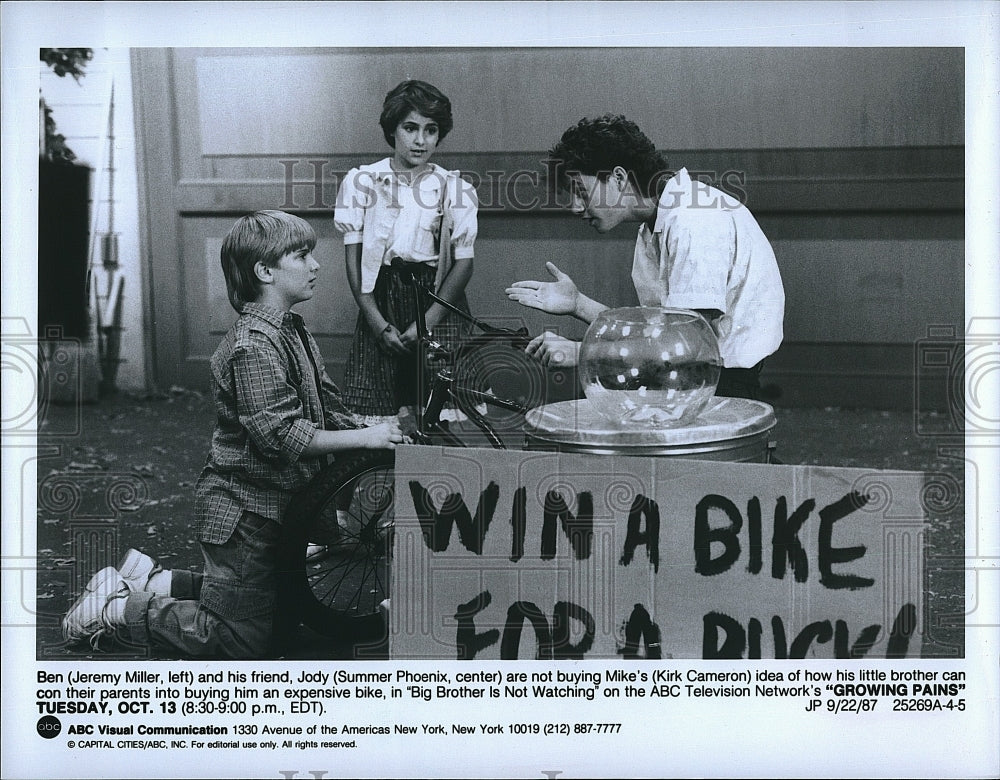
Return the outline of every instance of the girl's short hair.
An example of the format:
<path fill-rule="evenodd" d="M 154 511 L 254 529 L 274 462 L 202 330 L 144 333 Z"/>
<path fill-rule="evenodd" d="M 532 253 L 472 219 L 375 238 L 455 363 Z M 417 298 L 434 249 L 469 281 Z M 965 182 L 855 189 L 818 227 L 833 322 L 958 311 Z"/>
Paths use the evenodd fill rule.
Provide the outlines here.
<path fill-rule="evenodd" d="M 309 223 L 298 217 L 279 210 L 261 210 L 246 215 L 237 221 L 224 239 L 220 254 L 230 303 L 237 312 L 242 312 L 244 305 L 259 298 L 261 286 L 254 269 L 258 261 L 269 267 L 274 267 L 283 256 L 303 248 L 314 249 L 317 241 L 315 231 Z"/>
<path fill-rule="evenodd" d="M 386 96 L 379 122 L 382 128 L 384 136 L 389 145 L 395 148 L 395 131 L 399 124 L 413 111 L 434 120 L 438 124 L 439 140 L 443 140 L 453 127 L 451 103 L 443 93 L 431 84 L 416 80 L 408 80 L 401 83 L 391 90 Z"/>
<path fill-rule="evenodd" d="M 583 119 L 564 132 L 559 142 L 549 152 L 550 161 L 554 163 L 556 182 L 562 188 L 568 188 L 568 176 L 574 172 L 606 179 L 617 165 L 627 171 L 634 185 L 646 196 L 654 197 L 668 176 L 667 160 L 635 123 L 620 115 L 607 114 L 595 119 Z"/>

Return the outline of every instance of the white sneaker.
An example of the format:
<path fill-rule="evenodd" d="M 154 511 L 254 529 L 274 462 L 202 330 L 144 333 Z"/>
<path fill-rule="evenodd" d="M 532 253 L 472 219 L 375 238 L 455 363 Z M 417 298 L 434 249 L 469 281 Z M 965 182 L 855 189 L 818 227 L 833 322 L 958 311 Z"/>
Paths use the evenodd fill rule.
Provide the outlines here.
<path fill-rule="evenodd" d="M 62 635 L 66 642 L 78 642 L 88 637 L 91 645 L 96 651 L 102 635 L 113 635 L 118 627 L 124 624 L 124 611 L 125 603 L 130 591 L 128 585 L 115 568 L 109 566 L 99 571 L 90 579 L 83 592 L 67 613 L 62 622 Z"/>
<path fill-rule="evenodd" d="M 138 592 L 147 591 L 157 593 L 161 595 L 169 595 L 169 590 L 166 594 L 152 582 L 155 575 L 159 574 L 164 571 L 161 565 L 154 559 L 132 547 L 123 555 L 117 567 L 121 577 L 126 583 L 132 592 Z"/>

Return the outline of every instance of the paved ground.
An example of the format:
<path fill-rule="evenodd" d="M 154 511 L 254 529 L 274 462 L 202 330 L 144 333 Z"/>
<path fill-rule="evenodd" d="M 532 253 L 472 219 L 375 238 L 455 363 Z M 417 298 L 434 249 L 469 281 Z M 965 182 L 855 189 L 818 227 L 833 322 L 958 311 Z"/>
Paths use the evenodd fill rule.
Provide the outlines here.
<path fill-rule="evenodd" d="M 77 559 L 85 556 L 102 564 L 113 564 L 119 552 L 131 546 L 150 551 L 172 568 L 200 569 L 200 548 L 193 537 L 193 488 L 205 456 L 214 418 L 208 397 L 178 390 L 159 397 L 139 398 L 121 394 L 84 407 L 52 406 L 46 411 L 38 458 L 38 657 L 56 658 L 93 656 L 89 647 L 64 647 L 57 625 L 79 585 Z M 933 504 L 949 511 L 931 514 L 927 540 L 927 604 L 925 656 L 951 656 L 961 652 L 963 635 L 960 625 L 964 611 L 964 576 L 959 564 L 964 553 L 964 521 L 960 496 L 965 482 L 960 440 L 926 433 L 946 431 L 950 420 L 940 416 L 866 410 L 777 408 L 778 453 L 783 463 L 926 471 L 938 475 L 942 487 Z M 287 657 L 316 658 L 350 658 L 351 645 L 322 638 L 303 628 Z M 127 658 L 148 657 L 132 648 L 116 646 L 112 654 Z"/>

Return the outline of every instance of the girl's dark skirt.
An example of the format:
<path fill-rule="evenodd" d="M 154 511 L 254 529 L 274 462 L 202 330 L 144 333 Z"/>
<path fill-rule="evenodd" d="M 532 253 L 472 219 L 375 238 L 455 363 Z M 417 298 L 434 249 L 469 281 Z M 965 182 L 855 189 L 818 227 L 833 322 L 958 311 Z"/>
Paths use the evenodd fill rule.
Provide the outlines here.
<path fill-rule="evenodd" d="M 359 313 L 352 343 L 345 367 L 343 397 L 349 408 L 357 414 L 387 416 L 397 414 L 401 406 L 415 406 L 418 401 L 419 383 L 417 352 L 400 355 L 385 350 L 379 343 L 378 334 L 372 333 L 363 314 Z M 399 272 L 388 266 L 383 266 L 380 270 L 373 293 L 376 305 L 387 321 L 403 333 L 416 319 L 416 306 L 412 289 L 403 281 Z M 469 331 L 469 325 L 456 315 L 449 312 L 434 329 L 435 339 L 450 345 Z M 426 288 L 433 289 L 436 268 L 416 263 L 410 266 L 414 275 Z M 470 310 L 464 293 L 455 304 L 464 311 Z"/>

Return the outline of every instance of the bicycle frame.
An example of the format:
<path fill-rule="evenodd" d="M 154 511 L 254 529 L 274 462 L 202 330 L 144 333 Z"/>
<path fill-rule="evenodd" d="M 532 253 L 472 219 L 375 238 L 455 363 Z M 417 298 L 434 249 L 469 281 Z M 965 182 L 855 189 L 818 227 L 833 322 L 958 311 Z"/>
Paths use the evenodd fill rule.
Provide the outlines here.
<path fill-rule="evenodd" d="M 476 406 L 482 403 L 524 415 L 528 409 L 523 404 L 469 387 L 458 384 L 452 366 L 457 366 L 465 355 L 486 343 L 505 342 L 515 349 L 523 349 L 531 338 L 526 327 L 515 330 L 493 326 L 474 317 L 423 286 L 413 274 L 405 274 L 405 266 L 402 266 L 405 281 L 409 283 L 415 297 L 417 314 L 416 323 L 418 338 L 418 385 L 421 397 L 427 400 L 416 407 L 416 430 L 413 435 L 417 443 L 444 443 L 451 446 L 463 447 L 467 445 L 449 429 L 449 423 L 440 419 L 441 410 L 449 400 L 476 425 L 495 449 L 507 448 L 497 432 Z M 436 302 L 482 331 L 482 335 L 464 339 L 456 348 L 450 349 L 434 339 L 426 326 L 425 311 L 430 302 Z M 450 365 L 435 369 L 427 383 L 427 374 L 430 360 L 445 360 Z"/>
<path fill-rule="evenodd" d="M 354 647 L 355 659 L 368 652 L 374 657 L 384 657 L 387 627 L 384 607 L 390 591 L 392 514 L 394 503 L 394 453 L 390 450 L 366 450 L 332 460 L 289 504 L 277 553 L 282 614 L 291 615 L 325 636 L 354 639 L 363 643 Z M 487 325 L 422 286 L 403 266 L 404 280 L 411 286 L 417 304 L 418 358 L 418 399 L 426 399 L 416 407 L 416 429 L 411 435 L 416 444 L 442 444 L 458 447 L 469 446 L 440 417 L 445 402 L 453 402 L 498 450 L 506 448 L 497 431 L 475 405 L 484 403 L 523 415 L 528 411 L 526 405 L 462 385 L 454 366 L 459 366 L 468 354 L 485 343 L 504 342 L 522 351 L 530 339 L 526 328 L 513 330 Z M 434 301 L 478 328 L 482 334 L 464 337 L 452 348 L 439 342 L 428 331 L 424 314 L 429 301 Z M 309 546 L 322 547 L 320 556 L 306 557 Z M 444 366 L 428 366 L 428 361 L 444 362 Z"/>

